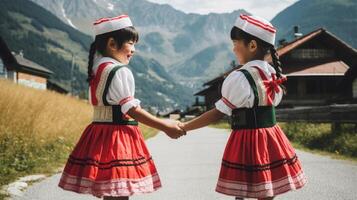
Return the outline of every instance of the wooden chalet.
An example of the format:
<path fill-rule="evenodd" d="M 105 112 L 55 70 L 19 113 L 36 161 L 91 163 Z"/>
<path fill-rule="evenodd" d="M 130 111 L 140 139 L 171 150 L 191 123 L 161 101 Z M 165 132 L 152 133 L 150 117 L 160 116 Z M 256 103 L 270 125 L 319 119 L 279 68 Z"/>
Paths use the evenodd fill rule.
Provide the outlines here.
<path fill-rule="evenodd" d="M 357 102 L 357 50 L 347 44 L 336 36 L 324 29 L 321 28 L 309 33 L 279 47 L 277 51 L 283 66 L 283 73 L 288 77 L 288 81 L 284 84 L 287 89 L 287 94 L 283 99 L 280 105 L 282 107 L 327 105 L 335 103 L 346 103 Z M 206 88 L 194 94 L 197 96 L 203 96 L 205 100 L 205 105 L 207 109 L 212 108 L 217 100 L 221 98 L 221 93 L 220 89 L 225 77 L 232 71 L 240 67 L 236 67 L 216 78 L 207 82 L 202 85 Z M 264 59 L 271 63 L 271 58 L 268 54 Z"/>
<path fill-rule="evenodd" d="M 27 86 L 38 89 L 46 90 L 48 82 L 49 77 L 53 74 L 53 72 L 38 64 L 25 58 L 22 53 L 16 54 L 10 51 L 4 40 L 0 36 L 0 78 L 4 78 L 12 81 L 15 83 L 21 84 Z"/>

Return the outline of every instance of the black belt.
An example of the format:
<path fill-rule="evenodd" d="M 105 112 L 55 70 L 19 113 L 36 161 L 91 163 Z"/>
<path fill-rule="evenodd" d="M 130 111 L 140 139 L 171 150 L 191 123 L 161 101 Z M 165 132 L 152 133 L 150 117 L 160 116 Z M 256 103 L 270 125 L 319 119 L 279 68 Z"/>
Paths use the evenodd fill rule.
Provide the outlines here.
<path fill-rule="evenodd" d="M 247 108 L 241 108 L 232 110 L 231 124 L 231 128 L 235 130 L 244 129 L 252 129 L 263 128 L 272 127 L 276 124 L 275 107 L 273 106 L 257 106 L 259 107 Z"/>
<path fill-rule="evenodd" d="M 113 105 L 112 108 L 112 121 L 94 121 L 91 123 L 96 124 L 101 124 L 118 125 L 130 125 L 137 126 L 138 124 L 138 122 L 134 120 L 124 120 L 123 117 L 123 113 L 121 111 L 121 106 L 119 105 Z"/>

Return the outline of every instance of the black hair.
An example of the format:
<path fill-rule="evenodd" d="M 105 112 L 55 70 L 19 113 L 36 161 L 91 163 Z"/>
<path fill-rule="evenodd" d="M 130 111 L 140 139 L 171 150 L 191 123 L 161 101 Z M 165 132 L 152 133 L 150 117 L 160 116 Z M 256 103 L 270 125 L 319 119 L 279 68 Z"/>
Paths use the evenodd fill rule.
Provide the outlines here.
<path fill-rule="evenodd" d="M 107 43 L 110 38 L 113 38 L 119 48 L 120 48 L 124 45 L 123 44 L 129 41 L 132 41 L 136 43 L 139 41 L 139 35 L 136 29 L 132 26 L 118 30 L 102 34 L 96 36 L 90 47 L 88 59 L 88 76 L 87 81 L 90 82 L 90 81 L 93 77 L 92 71 L 93 65 L 93 61 L 95 53 L 98 52 L 103 55 L 105 56 L 106 54 L 106 49 Z"/>
<path fill-rule="evenodd" d="M 279 59 L 279 57 L 275 48 L 274 45 L 272 45 L 242 30 L 237 27 L 234 26 L 231 30 L 230 36 L 231 35 L 231 40 L 242 40 L 246 45 L 253 40 L 257 41 L 258 49 L 258 54 L 262 56 L 266 55 L 269 51 L 270 53 L 272 58 L 273 66 L 276 72 L 277 77 L 280 78 L 282 77 L 282 68 L 281 70 L 282 65 Z"/>

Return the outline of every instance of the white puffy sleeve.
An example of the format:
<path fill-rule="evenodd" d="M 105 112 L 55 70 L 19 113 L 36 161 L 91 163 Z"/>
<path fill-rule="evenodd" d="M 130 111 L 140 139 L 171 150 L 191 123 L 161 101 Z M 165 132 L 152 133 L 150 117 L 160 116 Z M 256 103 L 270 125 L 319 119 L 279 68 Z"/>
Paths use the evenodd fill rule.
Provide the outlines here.
<path fill-rule="evenodd" d="M 248 81 L 242 72 L 236 71 L 235 71 L 230 74 L 227 77 L 224 81 L 222 87 L 221 91 L 222 95 L 222 98 L 215 103 L 216 109 L 225 114 L 231 116 L 232 114 L 232 110 L 236 108 L 245 107 L 252 107 L 253 105 L 254 98 L 254 94 L 252 90 Z"/>
<path fill-rule="evenodd" d="M 134 107 L 140 106 L 140 100 L 134 98 L 135 92 L 135 81 L 132 73 L 130 69 L 126 67 L 123 67 L 116 71 L 114 76 L 110 84 L 108 92 L 106 97 L 109 104 L 114 105 L 120 105 L 121 107 L 121 111 L 124 115 L 125 114 L 129 111 L 128 110 Z"/>

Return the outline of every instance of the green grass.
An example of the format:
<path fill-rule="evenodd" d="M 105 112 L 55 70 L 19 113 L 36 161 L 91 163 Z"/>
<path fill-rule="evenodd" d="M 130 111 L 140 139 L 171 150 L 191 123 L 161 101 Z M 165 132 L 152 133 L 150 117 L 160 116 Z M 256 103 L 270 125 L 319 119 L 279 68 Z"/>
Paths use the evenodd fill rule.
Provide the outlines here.
<path fill-rule="evenodd" d="M 284 132 L 289 139 L 292 143 L 294 147 L 300 149 L 311 152 L 330 156 L 334 158 L 348 160 L 357 161 L 357 134 L 355 129 L 354 124 L 345 124 L 341 125 L 341 129 L 339 133 L 333 135 L 332 131 L 331 124 L 321 123 L 322 124 L 302 123 L 279 123 Z M 223 120 L 216 123 L 210 125 L 209 127 L 226 129 L 230 129 L 230 124 Z"/>
<path fill-rule="evenodd" d="M 353 124 L 343 124 L 339 133 L 332 133 L 332 129 L 331 124 L 323 124 L 301 123 L 281 123 L 280 125 L 289 139 L 297 144 L 312 150 L 320 150 L 332 153 L 338 155 L 342 155 L 353 158 L 357 158 L 357 136 L 355 128 Z"/>
<path fill-rule="evenodd" d="M 355 163 L 357 163 L 357 157 L 353 157 L 344 155 L 342 154 L 325 151 L 324 150 L 314 149 L 310 148 L 295 142 L 291 142 L 294 148 L 315 154 L 319 154 L 319 155 L 331 157 L 331 158 L 341 160 L 351 161 Z"/>

